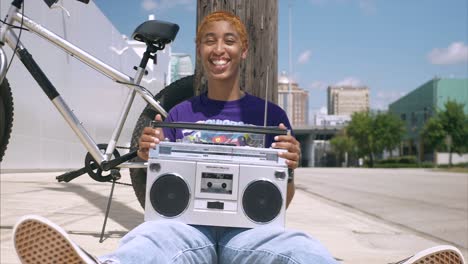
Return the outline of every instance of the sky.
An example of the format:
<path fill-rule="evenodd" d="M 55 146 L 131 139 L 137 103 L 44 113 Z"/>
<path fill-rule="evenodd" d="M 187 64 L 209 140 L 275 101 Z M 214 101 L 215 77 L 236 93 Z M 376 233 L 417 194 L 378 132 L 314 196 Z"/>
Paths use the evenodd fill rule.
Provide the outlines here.
<path fill-rule="evenodd" d="M 326 107 L 326 90 L 329 85 L 346 84 L 356 86 L 367 86 L 370 90 L 370 104 L 372 109 L 386 110 L 389 104 L 435 77 L 448 78 L 468 78 L 468 0 L 278 0 L 278 74 L 283 71 L 289 72 L 289 55 L 292 61 L 291 76 L 301 87 L 309 92 L 310 117 L 316 112 Z M 135 28 L 152 14 L 158 19 L 178 24 L 180 29 L 172 48 L 173 52 L 190 54 L 195 62 L 196 0 L 93 0 L 121 33 L 130 36 Z M 289 34 L 291 34 L 291 54 L 289 54 Z M 291 21 L 291 32 L 289 32 L 289 21 Z"/>

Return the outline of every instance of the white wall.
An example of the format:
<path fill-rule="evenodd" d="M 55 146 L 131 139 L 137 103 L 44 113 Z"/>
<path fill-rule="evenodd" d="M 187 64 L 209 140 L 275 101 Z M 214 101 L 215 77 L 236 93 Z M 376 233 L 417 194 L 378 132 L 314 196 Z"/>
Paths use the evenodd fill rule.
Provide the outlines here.
<path fill-rule="evenodd" d="M 456 153 L 452 153 L 452 164 L 464 163 L 468 163 L 468 154 L 466 154 L 460 155 Z M 437 152 L 436 155 L 436 162 L 438 165 L 443 164 L 449 164 L 449 153 L 443 153 Z"/>
<path fill-rule="evenodd" d="M 2 170 L 15 170 L 34 169 L 46 170 L 82 167 L 86 151 L 53 105 L 16 57 L 7 75 L 12 89 L 14 100 L 14 121 L 11 139 L 1 166 Z M 33 34 L 24 31 L 20 39 L 49 77 L 59 92 L 82 122 L 87 130 L 97 143 L 108 142 L 129 90 L 95 71 Z M 91 0 L 88 6 L 73 0 L 61 1 L 71 14 L 68 18 L 65 13 L 59 9 L 50 10 L 41 0 L 25 0 L 25 14 L 88 52 L 98 57 L 103 61 L 133 77 L 134 73 L 133 66 L 139 64 L 139 57 L 130 47 L 119 56 L 111 47 L 119 50 L 128 45 L 122 36 Z M 146 104 L 141 98 L 137 97 L 130 113 L 128 121 L 117 145 L 129 145 L 131 134 L 137 119 Z M 3 19 L 11 1 L 1 1 L 0 2 L 0 15 Z M 147 87 L 154 93 L 161 88 L 160 84 Z M 8 47 L 4 47 L 10 59 L 11 51 Z M 148 83 L 142 82 L 142 86 Z M 153 76 L 151 71 L 149 76 Z"/>

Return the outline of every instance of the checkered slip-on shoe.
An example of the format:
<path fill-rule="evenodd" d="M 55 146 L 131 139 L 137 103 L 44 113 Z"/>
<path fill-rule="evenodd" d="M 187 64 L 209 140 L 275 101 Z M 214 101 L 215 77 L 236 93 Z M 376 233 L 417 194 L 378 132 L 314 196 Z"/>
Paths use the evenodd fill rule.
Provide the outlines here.
<path fill-rule="evenodd" d="M 63 264 L 96 264 L 100 263 L 97 259 L 82 249 L 72 241 L 67 233 L 62 228 L 43 217 L 34 215 L 28 215 L 23 217 L 18 221 L 13 230 L 13 235 L 15 250 L 22 264 L 28 264 Z"/>
<path fill-rule="evenodd" d="M 415 255 L 411 257 L 394 264 L 465 264 L 464 259 L 460 251 L 456 248 L 452 246 L 446 245 L 441 245 L 439 246 L 433 247 L 419 252 Z"/>

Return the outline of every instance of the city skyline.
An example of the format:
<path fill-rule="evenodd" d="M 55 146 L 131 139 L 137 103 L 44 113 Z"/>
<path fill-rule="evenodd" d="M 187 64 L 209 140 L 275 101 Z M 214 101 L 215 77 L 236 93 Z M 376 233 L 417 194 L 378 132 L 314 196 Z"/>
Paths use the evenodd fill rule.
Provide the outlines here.
<path fill-rule="evenodd" d="M 444 78 L 468 78 L 468 3 L 463 0 L 444 1 L 440 0 L 411 1 L 353 0 L 278 0 L 278 75 L 283 71 L 289 71 L 288 62 L 289 7 L 291 3 L 292 53 L 292 77 L 301 87 L 309 92 L 309 120 L 314 113 L 326 106 L 326 88 L 331 85 L 367 86 L 370 90 L 370 104 L 372 109 L 387 109 L 389 104 L 436 76 Z M 148 18 L 149 14 L 155 14 L 156 19 L 163 20 L 179 24 L 180 30 L 173 46 L 173 52 L 189 53 L 195 60 L 195 50 L 196 0 L 142 0 L 129 2 L 124 0 L 94 0 L 97 5 L 122 34 L 130 36 L 136 26 Z"/>

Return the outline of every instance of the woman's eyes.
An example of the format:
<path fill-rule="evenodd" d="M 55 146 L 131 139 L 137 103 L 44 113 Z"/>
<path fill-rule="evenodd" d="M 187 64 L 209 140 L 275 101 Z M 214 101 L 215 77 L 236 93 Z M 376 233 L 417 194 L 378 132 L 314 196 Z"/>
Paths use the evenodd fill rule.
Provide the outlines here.
<path fill-rule="evenodd" d="M 217 41 L 213 39 L 207 39 L 203 42 L 208 45 L 212 45 L 216 43 Z M 224 43 L 228 45 L 232 45 L 236 43 L 236 40 L 231 39 L 228 39 L 224 40 Z"/>

